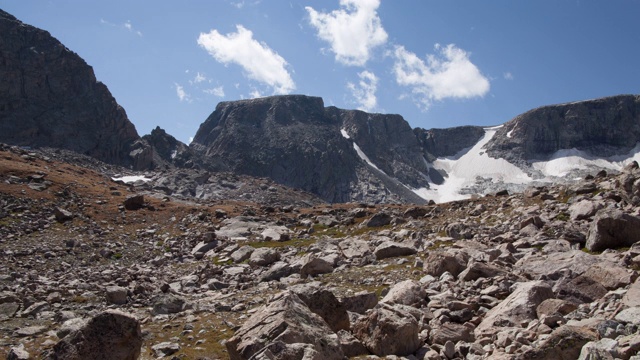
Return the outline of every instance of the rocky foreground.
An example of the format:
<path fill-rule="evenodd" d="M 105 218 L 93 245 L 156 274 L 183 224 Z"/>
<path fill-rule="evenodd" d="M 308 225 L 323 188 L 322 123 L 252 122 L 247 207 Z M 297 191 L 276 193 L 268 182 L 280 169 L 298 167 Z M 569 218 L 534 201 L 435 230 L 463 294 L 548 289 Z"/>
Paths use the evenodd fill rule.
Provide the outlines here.
<path fill-rule="evenodd" d="M 57 359 L 153 359 L 163 357 L 181 359 L 333 359 L 356 358 L 459 359 L 637 359 L 640 348 L 640 283 L 637 279 L 640 266 L 640 168 L 634 163 L 619 174 L 598 173 L 571 187 L 529 188 L 524 194 L 499 193 L 482 198 L 430 206 L 348 204 L 328 205 L 265 180 L 213 177 L 203 181 L 221 193 L 226 189 L 243 202 L 209 198 L 197 201 L 167 196 L 140 183 L 136 186 L 115 182 L 102 173 L 114 170 L 58 161 L 55 156 L 3 146 L 0 150 L 0 355 L 10 359 L 44 358 Z M 241 192 L 253 193 L 250 201 Z"/>

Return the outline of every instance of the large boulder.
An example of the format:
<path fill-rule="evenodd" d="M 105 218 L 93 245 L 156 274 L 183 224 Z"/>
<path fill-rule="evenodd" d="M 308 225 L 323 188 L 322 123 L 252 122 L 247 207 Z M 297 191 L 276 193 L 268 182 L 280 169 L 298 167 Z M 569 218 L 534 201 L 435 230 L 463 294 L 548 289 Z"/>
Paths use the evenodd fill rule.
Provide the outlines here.
<path fill-rule="evenodd" d="M 414 247 L 401 243 L 390 241 L 385 241 L 377 246 L 374 252 L 375 257 L 379 260 L 387 258 L 405 256 L 412 255 L 418 252 Z"/>
<path fill-rule="evenodd" d="M 612 248 L 629 247 L 640 240 L 640 218 L 626 213 L 618 209 L 612 208 L 608 208 L 599 211 L 596 215 L 590 227 L 589 232 L 587 237 L 586 248 L 591 251 L 601 251 Z"/>
<path fill-rule="evenodd" d="M 321 317 L 313 313 L 297 295 L 288 291 L 278 295 L 270 304 L 262 308 L 248 319 L 225 344 L 231 360 L 239 360 L 257 358 L 286 360 L 301 359 L 314 359 L 343 360 L 344 354 L 336 334 L 332 331 Z"/>
<path fill-rule="evenodd" d="M 427 297 L 426 292 L 419 282 L 412 280 L 405 280 L 394 285 L 381 301 L 382 303 L 395 304 L 399 304 L 411 306 L 418 308 L 426 304 L 426 299 Z"/>
<path fill-rule="evenodd" d="M 309 284 L 301 284 L 291 287 L 290 291 L 294 292 L 307 306 L 313 312 L 323 318 L 332 330 L 336 332 L 340 330 L 344 330 L 349 329 L 350 325 L 346 307 L 340 302 L 330 290 L 320 287 L 318 283 L 311 283 Z"/>
<path fill-rule="evenodd" d="M 354 336 L 360 340 L 370 352 L 376 355 L 381 356 L 393 355 L 404 356 L 414 353 L 421 345 L 418 335 L 419 331 L 419 325 L 415 318 L 409 313 L 399 308 L 386 304 L 380 303 L 355 322 L 352 327 Z"/>
<path fill-rule="evenodd" d="M 91 319 L 80 329 L 72 332 L 56 344 L 48 355 L 48 359 L 63 360 L 82 360 L 86 359 L 107 360 L 136 360 L 140 355 L 143 340 L 139 321 L 130 315 L 116 310 L 108 310 Z"/>
<path fill-rule="evenodd" d="M 530 282 L 520 283 L 516 290 L 505 299 L 487 313 L 482 321 L 475 330 L 476 337 L 482 337 L 482 336 L 495 333 L 501 327 L 524 327 L 532 320 L 536 319 L 536 309 L 544 300 L 555 297 L 551 287 L 542 281 L 532 281 Z"/>
<path fill-rule="evenodd" d="M 592 330 L 587 328 L 564 325 L 555 330 L 543 341 L 536 347 L 526 352 L 519 358 L 523 360 L 573 360 L 578 358 L 584 345 L 591 341 L 597 340 L 597 334 Z"/>

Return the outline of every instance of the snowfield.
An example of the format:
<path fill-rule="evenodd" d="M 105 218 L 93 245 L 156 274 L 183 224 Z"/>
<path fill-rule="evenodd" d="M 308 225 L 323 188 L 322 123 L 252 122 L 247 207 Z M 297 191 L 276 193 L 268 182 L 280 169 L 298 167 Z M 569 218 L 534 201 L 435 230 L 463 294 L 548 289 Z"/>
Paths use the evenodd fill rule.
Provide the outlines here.
<path fill-rule="evenodd" d="M 137 175 L 133 176 L 129 176 L 115 177 L 111 179 L 114 181 L 122 181 L 125 183 L 133 183 L 140 180 L 146 182 L 151 181 L 151 179 L 146 177 L 142 175 Z"/>

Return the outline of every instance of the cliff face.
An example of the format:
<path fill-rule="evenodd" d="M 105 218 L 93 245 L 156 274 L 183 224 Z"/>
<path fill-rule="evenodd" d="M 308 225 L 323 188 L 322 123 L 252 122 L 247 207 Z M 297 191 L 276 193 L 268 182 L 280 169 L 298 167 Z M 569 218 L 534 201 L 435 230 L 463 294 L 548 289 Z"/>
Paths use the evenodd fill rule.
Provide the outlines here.
<path fill-rule="evenodd" d="M 421 157 L 421 150 L 409 126 L 400 116 L 372 114 L 356 111 L 346 111 L 331 107 L 325 109 L 321 98 L 298 95 L 291 95 L 221 103 L 200 127 L 190 146 L 203 158 L 206 167 L 261 177 L 268 177 L 279 183 L 311 192 L 330 202 L 341 202 L 358 200 L 379 202 L 384 201 L 419 202 L 423 201 L 401 183 L 426 186 L 425 176 L 420 174 L 420 170 L 426 167 Z M 371 166 L 356 151 L 354 143 L 360 146 L 361 150 L 378 169 Z"/>
<path fill-rule="evenodd" d="M 68 49 L 47 32 L 21 22 L 11 15 L 0 10 L 0 125 L 0 141 L 17 145 L 37 147 L 43 146 L 67 149 L 86 154 L 106 162 L 130 166 L 133 161 L 129 154 L 131 144 L 139 138 L 135 128 L 129 120 L 123 108 L 118 105 L 106 86 L 96 80 L 92 68 L 76 54 Z"/>
<path fill-rule="evenodd" d="M 513 162 L 535 159 L 544 159 L 560 149 L 575 149 L 587 151 L 598 156 L 606 156 L 628 152 L 640 139 L 640 95 L 621 95 L 592 100 L 541 107 L 527 112 L 518 116 L 505 124 L 487 146 L 488 153 L 493 157 L 504 158 Z"/>
<path fill-rule="evenodd" d="M 483 127 L 473 126 L 461 126 L 459 127 L 440 129 L 431 129 L 427 130 L 420 128 L 415 128 L 413 131 L 423 151 L 424 155 L 427 160 L 432 161 L 440 157 L 454 156 L 463 149 L 471 147 L 476 144 L 485 133 Z"/>

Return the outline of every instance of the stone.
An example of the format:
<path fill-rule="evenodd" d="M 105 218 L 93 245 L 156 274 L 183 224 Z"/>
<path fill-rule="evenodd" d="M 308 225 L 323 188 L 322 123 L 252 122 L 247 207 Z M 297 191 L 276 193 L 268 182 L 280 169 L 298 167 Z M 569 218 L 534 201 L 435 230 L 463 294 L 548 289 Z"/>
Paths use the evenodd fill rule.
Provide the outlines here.
<path fill-rule="evenodd" d="M 459 342 L 457 341 L 469 342 L 473 342 L 475 339 L 472 329 L 467 326 L 461 324 L 453 323 L 448 322 L 436 327 L 435 326 L 430 335 L 430 341 L 435 344 L 444 345 L 448 341 Z"/>
<path fill-rule="evenodd" d="M 19 337 L 25 337 L 37 335 L 42 333 L 46 331 L 47 327 L 45 326 L 36 325 L 32 326 L 29 326 L 17 329 L 14 334 Z"/>
<path fill-rule="evenodd" d="M 490 278 L 506 274 L 505 270 L 497 266 L 490 264 L 479 262 L 474 261 L 470 261 L 467 268 L 458 275 L 458 278 L 463 281 L 470 281 L 475 280 L 479 278 Z"/>
<path fill-rule="evenodd" d="M 236 331 L 234 336 L 225 343 L 230 359 L 235 360 L 254 358 L 285 359 L 304 358 L 303 354 L 309 354 L 311 359 L 343 360 L 344 356 L 338 337 L 328 326 L 322 318 L 312 312 L 296 294 L 287 291 L 279 294 L 268 305 L 261 308 L 256 312 Z"/>
<path fill-rule="evenodd" d="M 602 285 L 602 286 L 608 290 L 614 290 L 623 287 L 625 287 L 632 283 L 637 277 L 636 273 L 621 266 L 609 265 L 605 266 L 599 265 L 593 265 L 584 273 L 581 275 L 591 279 Z"/>
<path fill-rule="evenodd" d="M 443 273 L 448 272 L 454 276 L 458 276 L 466 267 L 466 262 L 461 256 L 457 256 L 446 252 L 430 252 L 424 261 L 423 270 L 429 275 L 436 277 L 440 277 Z"/>
<path fill-rule="evenodd" d="M 366 241 L 355 238 L 348 238 L 339 242 L 339 247 L 343 256 L 348 259 L 358 258 L 362 258 L 367 256 L 371 253 L 371 249 L 368 242 Z"/>
<path fill-rule="evenodd" d="M 130 210 L 137 210 L 143 207 L 144 205 L 144 196 L 140 194 L 136 195 L 133 195 L 126 198 L 123 203 L 125 209 Z"/>
<path fill-rule="evenodd" d="M 365 226 L 370 227 L 380 227 L 385 226 L 390 224 L 392 219 L 391 215 L 385 212 L 380 212 L 375 214 L 369 219 L 365 222 Z"/>
<path fill-rule="evenodd" d="M 376 294 L 372 292 L 365 291 L 361 291 L 353 295 L 343 297 L 340 302 L 345 306 L 346 310 L 352 312 L 360 314 L 364 314 L 368 310 L 374 308 L 378 303 L 378 298 Z"/>
<path fill-rule="evenodd" d="M 412 280 L 405 280 L 394 285 L 380 302 L 383 303 L 387 303 L 392 305 L 397 304 L 412 306 L 418 308 L 426 305 L 426 300 L 427 296 L 425 291 L 419 282 Z"/>
<path fill-rule="evenodd" d="M 569 211 L 570 215 L 570 219 L 574 221 L 588 219 L 595 215 L 600 209 L 604 208 L 604 203 L 587 200 L 583 200 L 570 206 Z"/>
<path fill-rule="evenodd" d="M 18 346 L 10 348 L 8 354 L 7 352 L 6 360 L 30 360 L 31 356 L 29 352 L 24 349 L 24 344 L 19 344 Z"/>
<path fill-rule="evenodd" d="M 366 355 L 370 353 L 365 346 L 356 338 L 349 331 L 343 330 L 337 331 L 337 333 L 344 355 L 348 358 L 357 357 L 355 356 Z"/>
<path fill-rule="evenodd" d="M 529 282 L 519 283 L 517 288 L 505 299 L 496 306 L 487 312 L 484 318 L 475 330 L 475 336 L 479 337 L 496 332 L 501 327 L 523 327 L 522 324 L 527 323 L 536 318 L 536 309 L 544 300 L 555 297 L 551 287 L 542 281 L 531 281 Z"/>
<path fill-rule="evenodd" d="M 73 219 L 73 213 L 60 207 L 56 207 L 54 210 L 54 215 L 56 219 L 57 222 L 62 223 Z"/>
<path fill-rule="evenodd" d="M 409 313 L 387 304 L 380 303 L 375 308 L 368 310 L 366 314 L 353 324 L 352 329 L 354 336 L 360 340 L 370 352 L 378 356 L 396 355 L 401 356 L 405 356 L 414 353 L 421 345 L 418 335 L 419 329 L 418 321 Z"/>
<path fill-rule="evenodd" d="M 60 340 L 74 331 L 78 331 L 86 325 L 89 319 L 79 318 L 73 318 L 65 321 L 64 322 L 57 331 L 56 334 Z"/>
<path fill-rule="evenodd" d="M 640 240 L 640 218 L 626 213 L 618 209 L 612 208 L 608 208 L 599 211 L 592 222 L 587 237 L 586 248 L 591 251 L 602 251 L 608 249 L 613 249 L 623 247 L 629 247 Z"/>
<path fill-rule="evenodd" d="M 116 310 L 107 310 L 90 319 L 84 327 L 71 333 L 57 343 L 48 355 L 47 359 L 66 360 L 81 360 L 85 359 L 108 360 L 120 359 L 125 360 L 135 360 L 140 356 L 142 343 L 142 335 L 139 321 L 129 314 Z"/>
<path fill-rule="evenodd" d="M 188 306 L 184 298 L 174 294 L 169 293 L 167 294 L 161 294 L 152 299 L 152 309 L 151 313 L 154 315 L 167 314 L 172 314 L 179 313 L 185 310 Z"/>
<path fill-rule="evenodd" d="M 233 252 L 230 256 L 232 260 L 236 263 L 242 262 L 250 258 L 251 255 L 255 249 L 254 247 L 248 245 L 244 245 Z"/>
<path fill-rule="evenodd" d="M 283 226 L 271 226 L 260 232 L 264 242 L 265 241 L 285 241 L 290 240 L 290 230 Z"/>
<path fill-rule="evenodd" d="M 571 302 L 560 299 L 546 299 L 539 304 L 536 309 L 536 314 L 538 318 L 542 318 L 543 316 L 554 315 L 558 315 L 563 316 L 568 314 L 577 309 L 577 305 Z"/>
<path fill-rule="evenodd" d="M 280 259 L 280 254 L 275 250 L 271 248 L 263 247 L 262 248 L 258 248 L 253 251 L 250 256 L 249 260 L 249 264 L 253 266 L 268 266 L 272 264 Z"/>
<path fill-rule="evenodd" d="M 307 306 L 312 312 L 320 316 L 329 326 L 335 332 L 342 330 L 346 330 L 350 328 L 350 323 L 346 308 L 335 296 L 330 290 L 321 287 L 316 283 L 301 284 L 291 287 L 290 290 L 298 296 Z"/>
<path fill-rule="evenodd" d="M 445 229 L 446 235 L 451 238 L 458 240 L 463 239 L 471 239 L 473 236 L 473 232 L 469 229 L 467 225 L 458 222 L 454 222 L 447 225 Z"/>
<path fill-rule="evenodd" d="M 300 269 L 300 275 L 302 278 L 306 278 L 309 276 L 316 276 L 321 274 L 330 273 L 332 272 L 334 268 L 333 263 L 329 262 L 322 258 L 318 257 L 314 254 L 306 254 L 301 261 L 302 265 Z"/>
<path fill-rule="evenodd" d="M 417 250 L 413 247 L 405 244 L 391 241 L 384 241 L 382 244 L 378 245 L 374 251 L 375 258 L 379 260 L 387 258 L 405 256 L 416 254 Z"/>
<path fill-rule="evenodd" d="M 622 303 L 627 307 L 633 307 L 640 306 L 640 278 L 638 278 L 629 288 L 627 292 L 622 299 Z"/>
<path fill-rule="evenodd" d="M 597 340 L 597 334 L 592 330 L 586 328 L 564 325 L 554 330 L 548 337 L 534 348 L 525 352 L 519 358 L 523 360 L 573 360 L 579 358 L 582 347 L 591 341 Z"/>
<path fill-rule="evenodd" d="M 286 262 L 282 261 L 277 261 L 271 265 L 271 266 L 267 271 L 260 275 L 260 282 L 278 280 L 284 277 L 286 277 L 292 274 L 294 270 L 291 265 Z"/>
<path fill-rule="evenodd" d="M 153 345 L 151 348 L 154 353 L 155 357 L 164 357 L 169 356 L 179 351 L 181 348 L 179 344 L 170 342 L 164 342 Z"/>
<path fill-rule="evenodd" d="M 107 286 L 105 292 L 106 300 L 108 304 L 123 305 L 127 303 L 127 293 L 128 293 L 127 289 L 119 286 Z"/>
<path fill-rule="evenodd" d="M 640 327 L 640 306 L 633 307 L 627 308 L 621 311 L 615 316 L 615 320 L 624 323 L 629 323 Z"/>
<path fill-rule="evenodd" d="M 618 343 L 616 340 L 604 338 L 597 341 L 593 341 L 589 342 L 582 347 L 578 360 L 589 360 L 594 359 L 609 360 L 613 360 L 618 357 L 617 349 Z"/>

